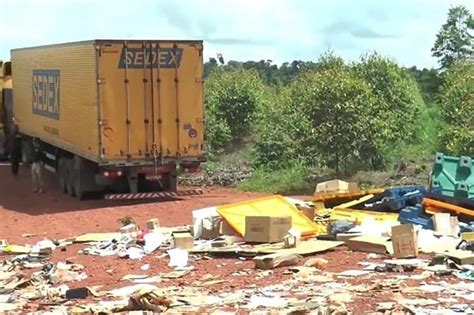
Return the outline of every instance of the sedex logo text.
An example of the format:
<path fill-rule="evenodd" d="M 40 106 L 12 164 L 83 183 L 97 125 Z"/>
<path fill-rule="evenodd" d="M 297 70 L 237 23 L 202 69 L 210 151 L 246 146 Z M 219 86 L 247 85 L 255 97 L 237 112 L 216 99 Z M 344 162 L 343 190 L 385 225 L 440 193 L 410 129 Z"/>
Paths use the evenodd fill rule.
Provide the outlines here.
<path fill-rule="evenodd" d="M 54 119 L 59 119 L 59 102 L 60 80 L 60 70 L 33 70 L 32 85 L 32 113 Z"/>
<path fill-rule="evenodd" d="M 118 67 L 122 69 L 126 68 L 126 66 L 131 69 L 156 68 L 165 68 L 163 69 L 179 68 L 183 53 L 183 48 L 162 48 L 158 49 L 154 48 L 153 49 L 131 48 L 122 48 Z"/>

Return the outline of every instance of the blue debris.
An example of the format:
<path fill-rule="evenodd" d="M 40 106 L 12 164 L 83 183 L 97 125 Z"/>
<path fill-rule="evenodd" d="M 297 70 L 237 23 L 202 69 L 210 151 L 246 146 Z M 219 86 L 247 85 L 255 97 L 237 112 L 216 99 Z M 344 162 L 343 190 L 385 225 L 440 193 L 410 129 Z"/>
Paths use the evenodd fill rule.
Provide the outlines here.
<path fill-rule="evenodd" d="M 459 222 L 460 231 L 461 233 L 470 232 L 474 232 L 474 222 L 470 221 L 472 222 L 467 223 L 461 222 Z"/>
<path fill-rule="evenodd" d="M 370 200 L 366 205 L 366 208 L 370 210 L 381 211 L 389 211 L 396 212 L 408 206 L 415 206 L 421 203 L 427 191 L 424 186 L 407 186 L 405 187 L 398 187 L 386 189 L 382 195 L 377 199 Z"/>
<path fill-rule="evenodd" d="M 331 234 L 335 235 L 340 233 L 344 233 L 350 230 L 355 226 L 353 222 L 348 220 L 337 220 L 331 224 Z"/>
<path fill-rule="evenodd" d="M 434 230 L 433 222 L 430 216 L 426 215 L 422 206 L 418 205 L 416 206 L 409 206 L 402 209 L 399 214 L 398 221 L 403 224 L 407 224 L 409 223 L 413 224 L 420 225 L 425 229 L 429 229 Z"/>

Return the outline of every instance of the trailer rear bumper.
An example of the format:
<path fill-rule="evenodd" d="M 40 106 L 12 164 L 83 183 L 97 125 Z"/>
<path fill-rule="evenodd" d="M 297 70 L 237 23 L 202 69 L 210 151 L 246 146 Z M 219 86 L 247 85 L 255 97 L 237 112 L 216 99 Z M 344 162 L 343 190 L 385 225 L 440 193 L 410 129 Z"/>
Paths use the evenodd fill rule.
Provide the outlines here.
<path fill-rule="evenodd" d="M 203 191 L 199 189 L 194 189 L 192 190 L 185 190 L 174 192 L 160 192 L 138 193 L 114 194 L 110 194 L 103 196 L 107 200 L 133 200 L 156 199 L 161 199 L 181 197 L 198 195 L 202 195 Z"/>

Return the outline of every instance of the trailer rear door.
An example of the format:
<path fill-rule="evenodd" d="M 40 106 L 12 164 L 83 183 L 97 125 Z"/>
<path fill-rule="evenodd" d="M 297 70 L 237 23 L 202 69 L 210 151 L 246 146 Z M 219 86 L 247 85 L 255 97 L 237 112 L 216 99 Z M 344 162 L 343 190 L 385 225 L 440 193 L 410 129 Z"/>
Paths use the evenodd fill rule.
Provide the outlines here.
<path fill-rule="evenodd" d="M 102 161 L 110 163 L 127 161 L 132 162 L 150 162 L 157 158 L 171 159 L 200 157 L 204 154 L 203 150 L 204 132 L 203 123 L 202 42 L 198 41 L 173 42 L 169 41 L 97 41 L 98 78 L 100 111 L 99 115 Z"/>

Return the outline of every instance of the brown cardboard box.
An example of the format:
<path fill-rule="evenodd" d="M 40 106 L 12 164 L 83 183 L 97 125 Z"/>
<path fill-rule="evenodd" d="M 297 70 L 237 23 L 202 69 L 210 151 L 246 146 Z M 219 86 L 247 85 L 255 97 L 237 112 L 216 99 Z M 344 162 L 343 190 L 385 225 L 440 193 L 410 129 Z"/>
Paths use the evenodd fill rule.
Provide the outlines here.
<path fill-rule="evenodd" d="M 412 224 L 402 224 L 404 225 L 392 226 L 392 241 L 394 252 L 395 258 L 409 258 L 418 256 L 417 236 L 416 232 Z"/>
<path fill-rule="evenodd" d="M 461 265 L 468 264 L 474 264 L 474 253 L 471 252 L 473 251 L 463 250 L 452 250 L 444 253 L 442 254 L 450 258 L 456 263 Z"/>
<path fill-rule="evenodd" d="M 313 208 L 307 207 L 303 207 L 305 208 L 301 208 L 301 212 L 312 221 L 314 221 L 315 217 L 315 209 Z"/>
<path fill-rule="evenodd" d="M 160 219 L 154 218 L 152 219 L 151 219 L 146 222 L 146 226 L 148 230 L 155 230 L 159 228 L 160 227 L 159 220 Z"/>
<path fill-rule="evenodd" d="M 292 221 L 291 217 L 261 216 L 246 216 L 245 233 L 245 241 L 247 242 L 264 243 L 281 242 L 292 226 Z"/>
<path fill-rule="evenodd" d="M 328 181 L 319 183 L 316 185 L 315 194 L 328 193 L 343 193 L 354 192 L 358 191 L 358 187 L 357 183 L 353 182 L 347 182 L 340 180 L 332 180 Z"/>
<path fill-rule="evenodd" d="M 194 238 L 190 232 L 186 231 L 181 231 L 177 232 L 172 232 L 174 246 L 175 248 L 179 248 L 185 250 L 192 250 L 194 246 Z"/>

